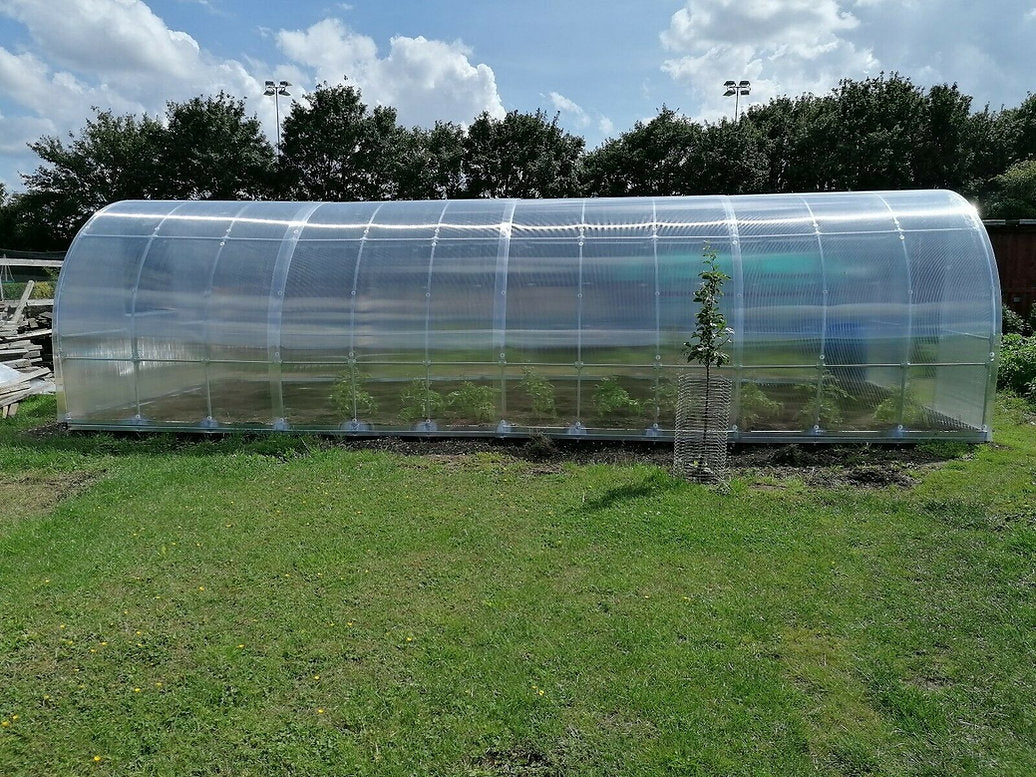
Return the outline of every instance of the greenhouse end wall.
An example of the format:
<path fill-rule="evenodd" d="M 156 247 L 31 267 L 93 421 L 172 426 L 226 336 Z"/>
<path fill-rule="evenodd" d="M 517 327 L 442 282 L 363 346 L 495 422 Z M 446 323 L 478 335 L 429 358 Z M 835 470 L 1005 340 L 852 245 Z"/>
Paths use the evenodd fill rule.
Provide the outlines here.
<path fill-rule="evenodd" d="M 128 201 L 111 205 L 91 217 L 68 251 L 55 302 L 55 351 L 60 419 L 79 429 L 306 430 L 351 434 L 544 435 L 672 438 L 679 376 L 692 369 L 683 353 L 698 311 L 692 297 L 708 252 L 729 277 L 720 303 L 733 333 L 724 375 L 732 380 L 731 440 L 907 440 L 933 437 L 988 440 L 1000 323 L 998 278 L 987 236 L 971 205 L 947 190 L 887 192 L 652 198 L 341 203 Z"/>

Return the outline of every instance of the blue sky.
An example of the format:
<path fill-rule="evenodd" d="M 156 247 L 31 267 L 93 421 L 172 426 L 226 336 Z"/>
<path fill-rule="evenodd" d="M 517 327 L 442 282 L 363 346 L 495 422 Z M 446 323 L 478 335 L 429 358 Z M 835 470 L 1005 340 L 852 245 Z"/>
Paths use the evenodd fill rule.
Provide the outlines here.
<path fill-rule="evenodd" d="M 897 70 L 922 86 L 954 81 L 981 106 L 1016 105 L 1036 88 L 1036 0 L 942 0 L 567 0 L 511 0 L 381 0 L 266 2 L 238 0 L 0 0 L 0 180 L 11 190 L 22 188 L 18 173 L 30 172 L 39 162 L 24 144 L 45 134 L 60 135 L 81 128 L 95 106 L 121 113 L 160 114 L 166 102 L 224 90 L 245 99 L 273 136 L 274 105 L 259 95 L 266 78 L 287 79 L 299 99 L 321 81 L 339 82 L 346 75 L 370 103 L 395 105 L 403 123 L 428 125 L 439 119 L 465 123 L 484 110 L 498 116 L 509 110 L 560 112 L 562 126 L 585 137 L 590 148 L 655 114 L 663 104 L 700 120 L 715 120 L 734 109 L 720 87 L 727 78 L 752 80 L 751 104 L 782 94 L 826 93 L 843 77 L 859 78 Z"/>

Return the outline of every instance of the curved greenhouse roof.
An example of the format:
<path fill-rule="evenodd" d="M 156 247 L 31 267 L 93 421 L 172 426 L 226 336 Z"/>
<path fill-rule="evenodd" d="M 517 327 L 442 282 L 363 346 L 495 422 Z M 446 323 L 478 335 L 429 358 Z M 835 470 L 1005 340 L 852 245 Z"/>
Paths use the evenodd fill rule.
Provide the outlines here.
<path fill-rule="evenodd" d="M 346 203 L 128 201 L 114 204 L 93 215 L 68 251 L 57 294 L 54 330 L 61 417 L 75 428 L 300 429 L 362 433 L 584 434 L 608 437 L 672 436 L 676 375 L 689 369 L 681 345 L 692 333 L 703 253 L 712 251 L 729 277 L 721 303 L 734 334 L 724 374 L 734 380 L 731 436 L 738 439 L 895 439 L 943 436 L 988 440 L 1000 318 L 998 280 L 988 240 L 972 206 L 950 191 L 562 200 L 494 200 Z"/>

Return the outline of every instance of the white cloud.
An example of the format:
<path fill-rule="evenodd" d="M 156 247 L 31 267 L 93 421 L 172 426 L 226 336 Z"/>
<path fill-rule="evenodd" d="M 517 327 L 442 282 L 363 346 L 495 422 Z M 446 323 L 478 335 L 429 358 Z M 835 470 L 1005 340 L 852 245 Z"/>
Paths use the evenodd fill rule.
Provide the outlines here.
<path fill-rule="evenodd" d="M 501 118 L 505 112 L 497 87 L 493 70 L 486 64 L 471 64 L 472 51 L 458 41 L 450 43 L 418 37 L 395 36 L 390 41 L 387 56 L 379 56 L 378 47 L 372 38 L 355 32 L 338 20 L 329 18 L 316 23 L 305 30 L 281 30 L 276 37 L 282 52 L 295 63 L 312 72 L 316 81 L 339 82 L 345 77 L 361 90 L 365 103 L 372 105 L 391 105 L 397 109 L 400 123 L 430 126 L 437 120 L 448 120 L 466 123 L 484 111 Z"/>
<path fill-rule="evenodd" d="M 548 94 L 552 104 L 559 112 L 571 114 L 579 126 L 585 127 L 590 124 L 591 119 L 585 110 L 579 105 L 570 99 L 556 92 L 553 91 Z"/>
<path fill-rule="evenodd" d="M 53 134 L 55 130 L 55 124 L 47 119 L 21 116 L 9 117 L 0 114 L 0 153 L 7 154 L 23 154 L 26 150 L 26 143 L 45 135 Z"/>
<path fill-rule="evenodd" d="M 859 19 L 841 6 L 837 0 L 759 0 L 752 2 L 733 0 L 688 0 L 687 5 L 672 15 L 669 28 L 661 34 L 662 44 L 675 55 L 661 66 L 674 80 L 690 89 L 700 99 L 700 117 L 712 119 L 732 113 L 732 108 L 722 95 L 723 81 L 747 79 L 752 82 L 751 102 L 764 102 L 781 94 L 824 93 L 843 77 L 875 74 L 880 66 L 869 47 L 856 45 L 847 35 L 859 26 Z"/>
<path fill-rule="evenodd" d="M 580 130 L 584 130 L 592 125 L 596 126 L 597 131 L 606 137 L 614 132 L 614 124 L 610 118 L 601 114 L 597 113 L 595 119 L 589 112 L 576 102 L 553 90 L 548 96 L 553 107 L 561 113 L 562 117 L 568 115 Z"/>
<path fill-rule="evenodd" d="M 0 90 L 7 115 L 2 121 L 3 149 L 7 157 L 0 179 L 16 188 L 21 185 L 14 171 L 27 172 L 39 163 L 24 146 L 44 134 L 62 134 L 83 125 L 94 107 L 119 113 L 161 114 L 167 101 L 226 91 L 239 97 L 260 94 L 260 84 L 239 60 L 217 58 L 204 50 L 190 34 L 170 29 L 143 1 L 129 0 L 0 0 L 0 14 L 23 24 L 32 43 L 14 51 L 0 45 Z M 254 104 L 272 136 L 274 105 L 258 101 Z"/>
<path fill-rule="evenodd" d="M 27 27 L 34 41 L 58 63 L 68 68 L 100 70 L 110 75 L 134 75 L 162 73 L 175 79 L 189 78 L 200 64 L 200 47 L 188 33 L 171 30 L 141 0 L 5 0 L 0 8 Z"/>

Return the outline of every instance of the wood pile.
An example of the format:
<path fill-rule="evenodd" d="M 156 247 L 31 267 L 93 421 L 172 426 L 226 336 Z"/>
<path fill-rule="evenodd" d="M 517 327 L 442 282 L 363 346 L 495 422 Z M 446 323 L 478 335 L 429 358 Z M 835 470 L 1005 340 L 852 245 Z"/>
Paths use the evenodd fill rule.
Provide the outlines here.
<path fill-rule="evenodd" d="M 26 397 L 53 390 L 53 374 L 49 345 L 52 332 L 53 300 L 30 299 L 35 283 L 29 280 L 19 299 L 0 300 L 0 419 L 15 415 L 20 401 Z"/>

